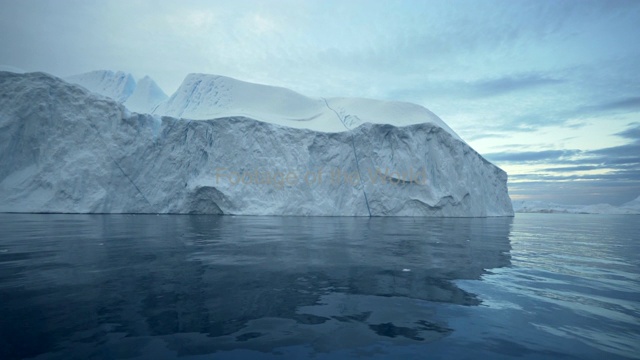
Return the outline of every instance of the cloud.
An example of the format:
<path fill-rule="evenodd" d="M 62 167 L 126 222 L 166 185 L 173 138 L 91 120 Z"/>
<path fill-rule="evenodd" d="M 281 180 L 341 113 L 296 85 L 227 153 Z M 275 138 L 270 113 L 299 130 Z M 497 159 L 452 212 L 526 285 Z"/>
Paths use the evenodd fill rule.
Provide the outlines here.
<path fill-rule="evenodd" d="M 574 149 L 566 150 L 549 150 L 518 152 L 514 152 L 506 151 L 494 153 L 489 153 L 484 155 L 488 160 L 498 163 L 519 163 L 523 164 L 532 163 L 542 163 L 550 165 L 570 165 L 583 167 L 592 166 L 596 166 L 601 169 L 626 169 L 631 165 L 636 164 L 640 169 L 640 140 L 629 144 L 593 150 L 578 150 Z M 556 168 L 547 168 L 546 171 L 563 171 Z M 573 171 L 592 170 L 585 168 L 574 168 Z M 562 168 L 569 172 L 569 168 Z"/>
<path fill-rule="evenodd" d="M 628 97 L 591 106 L 583 107 L 581 111 L 588 112 L 598 112 L 621 111 L 640 111 L 640 96 L 636 97 Z"/>
<path fill-rule="evenodd" d="M 414 78 L 411 84 L 404 84 L 401 88 L 395 89 L 391 89 L 387 92 L 391 98 L 408 98 L 412 99 L 423 98 L 457 98 L 482 99 L 542 88 L 552 86 L 565 84 L 566 80 L 555 77 L 550 73 L 537 73 L 525 72 L 496 77 L 482 78 L 470 81 L 456 80 L 452 79 L 437 81 L 426 79 L 418 81 Z"/>
<path fill-rule="evenodd" d="M 540 74 L 517 74 L 519 75 L 508 76 L 492 79 L 477 81 L 469 84 L 470 89 L 472 94 L 482 97 L 495 96 L 516 91 L 526 90 L 546 86 L 562 84 L 566 80 L 554 78 Z"/>
<path fill-rule="evenodd" d="M 633 123 L 629 125 L 636 125 L 621 132 L 615 134 L 613 135 L 619 136 L 624 138 L 633 139 L 637 141 L 640 141 L 640 124 Z"/>
<path fill-rule="evenodd" d="M 598 202 L 621 203 L 632 200 L 640 194 L 640 140 L 638 131 L 640 127 L 639 123 L 631 123 L 629 128 L 616 135 L 635 140 L 627 144 L 593 150 L 550 150 L 519 152 L 502 152 L 485 155 L 499 165 L 545 165 L 546 167 L 529 172 L 510 174 L 510 193 L 518 198 L 529 198 L 579 204 L 586 204 Z"/>
<path fill-rule="evenodd" d="M 563 172 L 582 171 L 593 170 L 597 170 L 601 169 L 601 167 L 596 165 L 583 165 L 579 166 L 558 167 L 550 168 L 546 168 L 541 171 L 554 172 Z"/>
<path fill-rule="evenodd" d="M 488 133 L 476 133 L 469 135 L 463 137 L 468 141 L 473 141 L 482 139 L 495 138 L 502 138 L 506 135 L 503 133 L 492 133 L 486 132 Z"/>
<path fill-rule="evenodd" d="M 495 162 L 537 162 L 542 161 L 549 162 L 573 156 L 581 153 L 581 150 L 544 150 L 542 151 L 514 152 L 502 152 L 485 154 L 484 156 L 488 159 Z"/>
<path fill-rule="evenodd" d="M 628 159 L 634 159 L 640 161 L 640 140 L 632 143 L 619 146 L 612 147 L 589 151 L 588 153 L 596 156 L 600 156 L 607 159 L 611 158 L 615 158 L 619 159 L 623 158 Z"/>
<path fill-rule="evenodd" d="M 497 152 L 482 153 L 487 159 L 500 163 L 548 162 L 550 164 L 579 165 L 599 164 L 603 165 L 612 164 L 629 164 L 639 162 L 640 155 L 640 123 L 632 122 L 626 130 L 613 134 L 623 138 L 633 140 L 627 144 L 593 150 L 567 149 L 552 149 L 560 143 L 580 138 L 575 136 L 552 140 L 545 143 L 526 144 L 510 143 L 490 147 Z M 488 138 L 510 137 L 525 132 L 536 131 L 545 126 L 554 125 L 560 129 L 579 129 L 587 125 L 583 123 L 573 124 L 569 123 L 557 124 L 548 124 L 542 121 L 537 127 L 521 123 L 516 127 L 509 124 L 496 124 L 484 125 L 488 131 L 485 135 L 480 127 L 474 126 L 463 129 L 460 133 L 470 141 Z M 545 150 L 536 150 L 536 148 L 545 148 Z M 528 151 L 520 151 L 524 149 Z"/>

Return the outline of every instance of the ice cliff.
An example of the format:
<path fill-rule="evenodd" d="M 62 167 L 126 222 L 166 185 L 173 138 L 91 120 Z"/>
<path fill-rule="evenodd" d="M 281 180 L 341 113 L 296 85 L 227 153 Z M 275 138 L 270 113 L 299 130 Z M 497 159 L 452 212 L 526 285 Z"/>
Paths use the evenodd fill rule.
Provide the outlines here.
<path fill-rule="evenodd" d="M 266 215 L 397 216 L 512 216 L 513 212 L 506 185 L 507 174 L 483 158 L 455 135 L 441 120 L 427 110 L 416 105 L 357 99 L 311 99 L 285 89 L 259 86 L 241 82 L 223 87 L 237 80 L 219 77 L 190 76 L 175 94 L 157 107 L 156 112 L 180 117 L 132 113 L 121 103 L 43 73 L 18 74 L 0 71 L 0 212 L 161 213 L 188 213 Z M 190 95 L 183 93 L 184 89 L 197 89 Z M 204 86 L 209 81 L 216 86 Z"/>

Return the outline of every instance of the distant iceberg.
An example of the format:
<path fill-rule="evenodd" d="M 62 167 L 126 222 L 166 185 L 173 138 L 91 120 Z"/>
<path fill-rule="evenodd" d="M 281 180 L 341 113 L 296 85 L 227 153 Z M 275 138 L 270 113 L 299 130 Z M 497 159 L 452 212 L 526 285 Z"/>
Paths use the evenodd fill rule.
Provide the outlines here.
<path fill-rule="evenodd" d="M 147 113 L 138 113 L 126 106 L 148 104 L 155 91 L 150 79 L 136 83 L 127 73 L 99 72 L 69 80 L 85 84 L 81 87 L 43 73 L 20 74 L 0 72 L 0 212 L 120 213 L 184 213 L 260 215 L 392 216 L 459 216 L 463 217 L 512 216 L 514 211 L 506 189 L 507 174 L 483 158 L 463 141 L 441 120 L 427 109 L 413 104 L 348 98 L 312 99 L 286 89 L 247 83 L 228 78 L 205 75 L 190 75 L 177 92 Z"/>
<path fill-rule="evenodd" d="M 513 208 L 516 213 L 563 213 L 586 214 L 640 214 L 640 196 L 634 200 L 624 204 L 617 206 L 606 204 L 580 205 L 565 205 L 542 201 L 522 200 L 513 200 Z"/>

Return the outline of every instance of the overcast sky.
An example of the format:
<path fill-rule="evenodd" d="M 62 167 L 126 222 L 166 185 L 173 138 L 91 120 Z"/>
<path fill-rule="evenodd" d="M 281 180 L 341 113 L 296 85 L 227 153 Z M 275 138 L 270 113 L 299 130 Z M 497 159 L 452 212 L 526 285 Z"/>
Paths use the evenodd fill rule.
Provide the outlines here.
<path fill-rule="evenodd" d="M 309 96 L 355 96 L 416 102 L 435 112 L 480 153 L 510 173 L 510 196 L 575 204 L 605 202 L 619 204 L 640 196 L 640 1 L 514 0 L 424 1 L 346 0 L 332 1 L 276 0 L 232 1 L 86 1 L 0 0 L 0 65 L 66 76 L 99 69 L 122 70 L 139 77 L 150 75 L 170 95 L 188 73 L 220 74 L 248 81 L 288 87 Z"/>

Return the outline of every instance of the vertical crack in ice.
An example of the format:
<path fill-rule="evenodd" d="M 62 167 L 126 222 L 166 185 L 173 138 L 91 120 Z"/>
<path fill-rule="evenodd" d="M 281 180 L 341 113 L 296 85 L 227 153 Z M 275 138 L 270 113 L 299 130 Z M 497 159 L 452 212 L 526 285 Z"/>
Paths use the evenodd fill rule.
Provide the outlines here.
<path fill-rule="evenodd" d="M 134 187 L 137 191 L 144 199 L 147 203 L 151 206 L 150 202 L 142 192 L 140 189 L 134 182 L 125 172 L 117 161 L 109 154 L 108 154 L 111 159 L 114 163 L 119 169 L 125 177 Z"/>
<path fill-rule="evenodd" d="M 180 111 L 179 115 L 176 117 L 181 118 L 186 110 L 191 104 L 191 98 L 192 100 L 194 94 L 202 82 L 202 80 L 198 80 L 193 86 L 191 90 L 191 92 L 187 98 L 187 102 L 186 100 L 184 106 Z"/>
<path fill-rule="evenodd" d="M 368 212 L 370 218 L 372 216 L 363 180 L 362 179 L 362 175 L 360 169 L 359 161 L 356 150 L 354 136 L 351 129 L 348 127 L 338 112 L 330 106 L 325 98 L 322 98 L 327 108 L 331 110 L 338 118 L 343 125 L 348 131 L 350 136 L 354 155 L 356 163 L 356 167 L 359 177 L 360 186 L 361 186 Z"/>
<path fill-rule="evenodd" d="M 108 148 L 100 132 L 95 126 L 95 125 L 89 122 L 89 126 L 95 131 L 98 136 L 99 141 L 101 142 L 104 147 L 106 151 L 105 152 L 127 180 L 129 181 L 151 208 L 153 206 L 150 202 L 140 189 L 135 183 L 126 173 L 120 165 L 108 150 Z"/>

